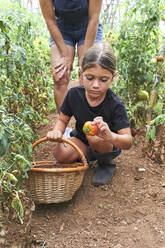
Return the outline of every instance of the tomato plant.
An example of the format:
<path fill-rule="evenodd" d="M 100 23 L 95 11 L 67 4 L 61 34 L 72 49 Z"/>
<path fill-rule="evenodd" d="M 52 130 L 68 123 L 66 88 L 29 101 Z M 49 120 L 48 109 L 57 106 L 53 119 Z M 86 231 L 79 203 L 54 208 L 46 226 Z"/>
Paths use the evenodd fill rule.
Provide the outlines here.
<path fill-rule="evenodd" d="M 149 101 L 142 104 L 138 102 L 138 91 L 145 91 L 149 93 L 146 96 L 147 100 L 150 96 L 154 82 L 154 76 L 157 70 L 157 60 L 162 61 L 164 60 L 159 54 L 162 44 L 163 37 L 160 29 L 159 24 L 163 11 L 164 1 L 160 0 L 161 1 L 148 0 L 136 1 L 126 0 L 125 2 L 121 1 L 121 8 L 123 8 L 124 13 L 121 18 L 116 24 L 116 28 L 110 32 L 109 31 L 104 35 L 104 39 L 110 42 L 117 56 L 119 76 L 115 83 L 112 87 L 117 94 L 124 100 L 127 105 L 128 112 L 130 121 L 133 126 L 136 125 L 140 126 L 145 124 L 146 120 L 146 116 L 145 115 L 149 106 Z M 161 93 L 161 97 L 164 93 Z"/>
<path fill-rule="evenodd" d="M 8 199 L 14 199 L 16 194 L 18 199 L 21 191 L 22 181 L 27 177 L 27 173 L 31 166 L 32 156 L 32 143 L 34 135 L 30 126 L 26 124 L 23 120 L 19 118 L 14 114 L 9 114 L 2 105 L 0 108 L 0 200 L 5 202 L 10 200 Z M 17 212 L 21 221 L 21 213 Z"/>
<path fill-rule="evenodd" d="M 37 17 L 34 16 L 15 2 L 5 1 L 4 4 L 0 3 L 1 12 L 0 17 L 0 103 L 0 199 L 5 202 L 11 202 L 11 207 L 14 207 L 22 224 L 23 213 L 21 205 L 22 185 L 23 180 L 27 177 L 27 173 L 31 166 L 32 156 L 32 143 L 36 135 L 35 128 L 38 123 L 44 121 L 49 111 L 49 104 L 53 102 L 52 85 L 52 81 L 49 58 L 49 44 L 46 36 L 39 37 L 44 33 L 41 18 L 38 14 L 38 21 L 41 25 L 36 25 Z"/>
<path fill-rule="evenodd" d="M 0 27 L 0 46 L 1 50 L 0 55 L 0 64 L 1 72 L 0 77 L 2 89 L 1 94 L 1 100 L 8 112 L 19 114 L 19 116 L 28 109 L 33 109 L 34 114 L 33 119 L 29 119 L 29 123 L 38 122 L 42 120 L 38 116 L 44 119 L 48 112 L 50 103 L 53 98 L 51 85 L 52 83 L 49 58 L 49 47 L 47 39 L 43 37 L 44 38 L 39 39 L 37 33 L 41 33 L 38 27 L 35 31 L 32 15 L 26 13 L 24 9 L 15 9 L 15 4 L 11 5 L 9 10 L 1 16 Z"/>

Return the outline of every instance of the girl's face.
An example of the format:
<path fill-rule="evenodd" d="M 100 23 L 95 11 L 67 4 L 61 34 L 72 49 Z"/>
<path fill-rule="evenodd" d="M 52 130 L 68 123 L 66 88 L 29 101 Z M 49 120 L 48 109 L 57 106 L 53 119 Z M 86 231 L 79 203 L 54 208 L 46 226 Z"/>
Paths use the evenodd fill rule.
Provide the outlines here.
<path fill-rule="evenodd" d="M 87 98 L 95 100 L 103 100 L 105 96 L 110 84 L 113 80 L 114 77 L 110 71 L 96 64 L 96 65 L 93 66 L 87 69 L 83 72 L 83 84 L 85 88 Z"/>

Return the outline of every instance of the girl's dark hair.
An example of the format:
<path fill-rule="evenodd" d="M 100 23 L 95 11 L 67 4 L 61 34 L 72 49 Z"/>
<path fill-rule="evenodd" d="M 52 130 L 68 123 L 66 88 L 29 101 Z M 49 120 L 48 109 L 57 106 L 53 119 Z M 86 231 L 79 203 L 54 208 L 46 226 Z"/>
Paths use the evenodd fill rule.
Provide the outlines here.
<path fill-rule="evenodd" d="M 113 74 L 115 73 L 116 69 L 116 58 L 112 49 L 108 43 L 106 42 L 97 42 L 90 48 L 89 48 L 84 57 L 82 63 L 82 70 L 84 71 L 88 68 L 92 67 L 93 65 L 97 64 L 104 68 L 108 70 Z"/>

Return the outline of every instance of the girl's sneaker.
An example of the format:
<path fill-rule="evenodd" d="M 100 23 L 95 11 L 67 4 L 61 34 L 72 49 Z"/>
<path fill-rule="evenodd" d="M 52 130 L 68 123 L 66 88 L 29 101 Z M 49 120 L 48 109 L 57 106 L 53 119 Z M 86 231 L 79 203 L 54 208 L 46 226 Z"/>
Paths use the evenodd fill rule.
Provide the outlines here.
<path fill-rule="evenodd" d="M 68 127 L 67 126 L 63 135 L 64 138 L 70 138 L 70 134 L 72 130 L 72 128 Z"/>

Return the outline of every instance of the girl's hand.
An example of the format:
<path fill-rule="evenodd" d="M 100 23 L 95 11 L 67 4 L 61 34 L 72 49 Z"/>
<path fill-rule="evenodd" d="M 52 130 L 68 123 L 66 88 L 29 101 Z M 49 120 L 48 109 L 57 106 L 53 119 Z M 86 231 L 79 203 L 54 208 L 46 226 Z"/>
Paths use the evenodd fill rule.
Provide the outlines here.
<path fill-rule="evenodd" d="M 57 130 L 54 130 L 47 133 L 47 138 L 51 141 L 60 141 L 61 137 L 62 139 L 62 135 L 61 131 Z"/>
<path fill-rule="evenodd" d="M 98 127 L 98 131 L 97 136 L 105 140 L 109 140 L 111 141 L 113 137 L 113 134 L 109 128 L 108 124 L 105 122 L 104 122 L 102 117 L 98 117 L 94 118 L 94 119 L 92 123 L 97 125 Z"/>

